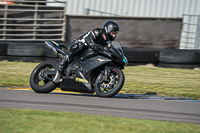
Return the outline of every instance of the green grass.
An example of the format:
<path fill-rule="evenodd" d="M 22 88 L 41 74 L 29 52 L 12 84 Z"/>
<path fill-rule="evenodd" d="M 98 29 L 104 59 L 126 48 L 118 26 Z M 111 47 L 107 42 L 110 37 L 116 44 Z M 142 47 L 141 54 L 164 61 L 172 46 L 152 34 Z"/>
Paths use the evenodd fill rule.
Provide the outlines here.
<path fill-rule="evenodd" d="M 28 87 L 29 85 L 29 78 L 31 73 L 34 68 L 38 63 L 34 63 L 18 62 L 14 62 L 0 61 L 0 86 L 3 87 L 20 87 L 20 86 L 24 87 Z"/>
<path fill-rule="evenodd" d="M 150 93 L 156 93 L 161 96 L 173 96 L 190 97 L 196 99 L 200 99 L 200 70 L 182 69 L 174 69 L 156 68 L 141 66 L 133 67 L 129 66 L 124 69 L 125 76 L 126 78 L 124 86 L 122 90 L 126 93 L 143 93 L 141 94 Z M 13 62 L 1 61 L 0 62 L 0 87 L 29 87 L 29 77 L 31 73 L 34 68 L 38 63 Z"/>
<path fill-rule="evenodd" d="M 103 133 L 101 132 L 108 133 L 147 133 L 145 132 L 152 133 L 200 133 L 200 125 L 194 124 L 182 123 L 170 122 L 158 121 L 144 120 L 140 120 L 125 118 L 114 117 L 102 116 L 90 115 L 75 113 L 66 112 L 46 111 L 39 110 L 23 109 L 0 109 L 0 132 L 5 133 L 55 133 L 53 132 L 60 133 Z"/>
<path fill-rule="evenodd" d="M 155 93 L 161 96 L 173 96 L 190 97 L 196 99 L 200 99 L 200 70 L 182 69 L 176 69 L 156 68 L 152 68 L 141 66 L 139 67 L 126 67 L 124 71 L 126 77 L 126 81 L 123 90 L 128 93 Z"/>

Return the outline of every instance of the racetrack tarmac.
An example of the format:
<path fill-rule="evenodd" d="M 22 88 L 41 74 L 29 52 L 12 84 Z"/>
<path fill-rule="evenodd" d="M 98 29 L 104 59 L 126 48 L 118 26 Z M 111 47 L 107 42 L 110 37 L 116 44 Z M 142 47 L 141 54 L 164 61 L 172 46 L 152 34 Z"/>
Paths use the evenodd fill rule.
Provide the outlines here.
<path fill-rule="evenodd" d="M 67 93 L 55 92 L 47 94 L 39 94 L 34 92 L 30 90 L 18 90 L 4 89 L 0 89 L 0 108 L 24 108 L 44 110 L 62 111 L 73 112 L 88 114 L 102 115 L 111 116 L 132 118 L 139 119 L 143 119 L 165 121 L 193 123 L 200 124 L 200 102 L 185 102 L 164 100 L 150 99 L 140 99 L 132 98 L 128 97 L 118 96 L 111 98 L 101 98 L 95 95 L 85 94 L 71 93 Z"/>

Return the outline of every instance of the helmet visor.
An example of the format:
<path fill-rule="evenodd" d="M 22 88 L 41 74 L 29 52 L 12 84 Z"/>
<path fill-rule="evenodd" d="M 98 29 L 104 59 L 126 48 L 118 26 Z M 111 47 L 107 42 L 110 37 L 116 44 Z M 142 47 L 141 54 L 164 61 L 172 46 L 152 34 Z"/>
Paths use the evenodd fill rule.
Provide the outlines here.
<path fill-rule="evenodd" d="M 110 34 L 113 38 L 116 38 L 118 34 L 118 32 L 116 31 L 111 31 Z"/>

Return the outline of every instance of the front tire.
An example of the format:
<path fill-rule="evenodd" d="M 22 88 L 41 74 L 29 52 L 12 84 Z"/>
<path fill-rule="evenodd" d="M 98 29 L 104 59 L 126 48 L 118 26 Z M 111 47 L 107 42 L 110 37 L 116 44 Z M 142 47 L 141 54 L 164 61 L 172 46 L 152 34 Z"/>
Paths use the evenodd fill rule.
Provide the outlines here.
<path fill-rule="evenodd" d="M 97 78 L 95 82 L 95 88 L 94 86 L 96 94 L 101 97 L 112 97 L 118 93 L 122 88 L 124 84 L 125 78 L 124 73 L 118 68 L 113 68 L 111 71 L 110 78 L 109 76 L 109 81 L 101 81 L 101 80 L 104 75 L 101 72 Z"/>
<path fill-rule="evenodd" d="M 57 62 L 55 61 L 45 61 L 41 63 L 37 66 L 35 68 L 32 72 L 30 78 L 30 85 L 34 92 L 35 91 L 37 93 L 48 93 L 52 91 L 56 88 L 56 84 L 53 82 L 49 80 L 42 77 L 41 76 L 42 73 L 47 70 L 54 70 L 56 68 Z M 52 77 L 48 77 L 51 78 L 53 78 L 53 74 Z"/>

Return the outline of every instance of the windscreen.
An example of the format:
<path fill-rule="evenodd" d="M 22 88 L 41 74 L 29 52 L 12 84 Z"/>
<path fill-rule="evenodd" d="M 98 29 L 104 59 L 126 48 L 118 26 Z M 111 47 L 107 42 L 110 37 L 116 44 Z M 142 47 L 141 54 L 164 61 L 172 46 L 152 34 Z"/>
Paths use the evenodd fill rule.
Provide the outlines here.
<path fill-rule="evenodd" d="M 124 54 L 121 47 L 119 43 L 115 41 L 109 41 L 108 44 L 113 45 L 111 46 L 115 47 L 123 56 Z"/>

